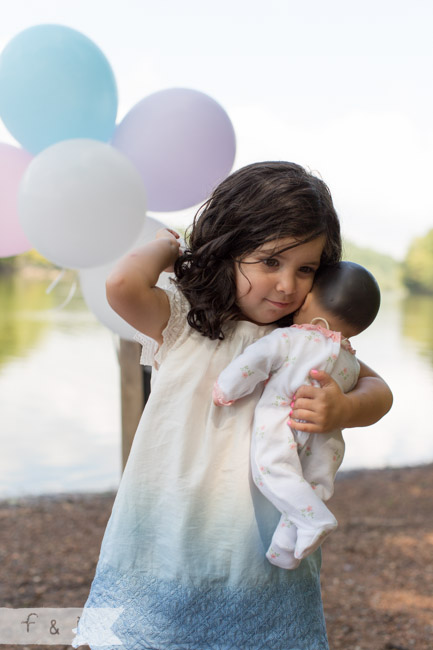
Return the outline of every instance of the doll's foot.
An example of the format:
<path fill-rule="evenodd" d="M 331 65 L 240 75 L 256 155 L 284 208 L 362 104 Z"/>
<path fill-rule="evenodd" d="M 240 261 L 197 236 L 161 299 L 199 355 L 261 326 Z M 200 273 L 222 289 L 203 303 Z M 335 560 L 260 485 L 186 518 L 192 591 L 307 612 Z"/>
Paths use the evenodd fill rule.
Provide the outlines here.
<path fill-rule="evenodd" d="M 274 565 L 284 569 L 295 569 L 300 565 L 300 560 L 295 557 L 293 550 L 291 550 L 279 547 L 276 543 L 273 543 L 267 551 L 266 556 L 269 562 Z"/>
<path fill-rule="evenodd" d="M 297 529 L 287 516 L 283 515 L 273 535 L 270 546 L 266 554 L 266 556 L 270 563 L 285 569 L 295 569 L 300 565 L 300 560 L 296 559 L 294 554 L 297 538 Z"/>
<path fill-rule="evenodd" d="M 335 520 L 335 524 L 330 525 L 318 530 L 314 531 L 298 530 L 297 542 L 294 553 L 294 557 L 300 560 L 303 559 L 314 552 L 322 543 L 326 537 L 336 529 L 338 525 Z"/>

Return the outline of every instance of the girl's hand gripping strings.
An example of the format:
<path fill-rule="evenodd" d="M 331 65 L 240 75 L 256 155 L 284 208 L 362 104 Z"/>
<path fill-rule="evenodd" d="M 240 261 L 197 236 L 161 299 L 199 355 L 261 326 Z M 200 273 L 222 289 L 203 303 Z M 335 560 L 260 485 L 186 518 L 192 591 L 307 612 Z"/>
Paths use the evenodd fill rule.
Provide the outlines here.
<path fill-rule="evenodd" d="M 162 229 L 156 234 L 156 239 L 133 251 L 119 261 L 106 282 L 107 298 L 110 305 L 118 314 L 134 328 L 161 343 L 163 331 L 168 322 L 170 315 L 170 307 L 166 293 L 156 286 L 160 275 L 165 270 L 171 271 L 175 261 L 179 255 L 181 239 L 178 233 L 168 229 Z"/>
<path fill-rule="evenodd" d="M 178 255 L 182 254 L 185 248 L 185 243 L 181 236 L 175 231 L 169 228 L 162 228 L 157 231 L 155 238 L 158 239 L 170 239 L 174 237 L 179 247 L 178 250 Z M 174 259 L 172 264 L 163 271 L 170 273 L 174 271 Z"/>
<path fill-rule="evenodd" d="M 320 387 L 303 385 L 297 390 L 291 405 L 289 416 L 288 425 L 308 433 L 328 433 L 336 429 L 366 426 L 373 424 L 386 414 L 392 405 L 392 394 L 389 388 L 382 378 L 369 367 L 360 362 L 361 370 L 357 386 L 351 392 L 343 394 L 337 383 L 325 371 L 311 370 L 310 377 L 319 383 Z"/>

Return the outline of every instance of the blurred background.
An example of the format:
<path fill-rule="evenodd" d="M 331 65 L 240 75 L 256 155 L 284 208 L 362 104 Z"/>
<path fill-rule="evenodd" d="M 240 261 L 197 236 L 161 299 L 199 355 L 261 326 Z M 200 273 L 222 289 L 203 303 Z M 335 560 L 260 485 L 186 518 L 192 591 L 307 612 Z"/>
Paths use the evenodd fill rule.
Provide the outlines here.
<path fill-rule="evenodd" d="M 114 70 L 119 96 L 118 123 L 141 98 L 165 88 L 192 88 L 212 96 L 228 113 L 236 135 L 237 151 L 233 169 L 258 160 L 294 160 L 320 175 L 329 185 L 342 223 L 346 257 L 365 265 L 376 275 L 383 293 L 383 306 L 375 323 L 353 342 L 359 357 L 388 380 L 396 398 L 392 411 L 373 427 L 345 431 L 347 449 L 342 469 L 396 467 L 433 462 L 433 426 L 425 417 L 433 391 L 433 201 L 431 182 L 433 156 L 432 27 L 433 7 L 427 0 L 350 3 L 343 0 L 296 2 L 292 0 L 219 0 L 218 4 L 200 1 L 96 0 L 15 0 L 3 14 L 0 29 L 0 50 L 22 29 L 44 23 L 62 24 L 82 32 L 101 48 Z M 75 274 L 69 270 L 50 293 L 46 292 L 59 270 L 33 251 L 0 260 L 0 498 L 31 494 L 102 491 L 117 488 L 121 469 L 120 385 L 117 335 L 102 325 L 86 305 L 79 286 L 71 297 Z M 181 231 L 190 224 L 197 207 L 177 212 L 149 214 Z M 0 121 L 0 142 L 18 144 Z"/>

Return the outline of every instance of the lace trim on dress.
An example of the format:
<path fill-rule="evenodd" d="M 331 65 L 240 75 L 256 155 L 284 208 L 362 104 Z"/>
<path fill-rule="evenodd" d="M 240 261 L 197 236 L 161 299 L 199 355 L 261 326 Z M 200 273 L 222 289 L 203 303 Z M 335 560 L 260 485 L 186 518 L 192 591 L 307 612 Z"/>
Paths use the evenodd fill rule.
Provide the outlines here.
<path fill-rule="evenodd" d="M 140 363 L 143 365 L 148 365 L 152 366 L 154 361 L 155 356 L 158 350 L 158 343 L 153 339 L 145 335 L 140 332 L 136 332 L 134 336 L 134 340 L 140 343 L 142 347 L 140 359 Z"/>
<path fill-rule="evenodd" d="M 71 644 L 75 648 L 88 642 L 89 636 L 93 639 L 92 649 L 118 650 L 223 650 L 227 649 L 246 650 L 328 650 L 318 576 L 302 574 L 289 582 L 261 587 L 234 587 L 216 582 L 197 587 L 184 585 L 178 581 L 165 581 L 138 571 L 122 573 L 111 567 L 99 566 L 84 613 L 79 622 L 77 635 Z M 99 621 L 84 615 L 89 608 L 111 608 L 119 614 L 111 628 L 107 629 L 107 621 L 99 615 Z M 101 645 L 108 635 L 115 635 L 118 644 Z"/>
<path fill-rule="evenodd" d="M 167 352 L 181 344 L 190 329 L 186 319 L 190 308 L 188 301 L 178 289 L 174 285 L 163 288 L 169 300 L 170 308 L 170 315 L 168 323 L 162 333 L 163 342 L 159 347 L 156 341 L 140 332 L 135 333 L 134 340 L 138 341 L 143 346 L 140 359 L 140 363 L 144 365 L 152 365 L 157 369 L 164 359 Z"/>

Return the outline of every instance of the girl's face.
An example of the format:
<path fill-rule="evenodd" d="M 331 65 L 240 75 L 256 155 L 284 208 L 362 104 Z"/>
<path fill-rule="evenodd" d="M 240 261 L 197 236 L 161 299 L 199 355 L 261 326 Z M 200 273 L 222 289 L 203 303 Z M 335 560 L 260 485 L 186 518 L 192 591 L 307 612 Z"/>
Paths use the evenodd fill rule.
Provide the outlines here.
<path fill-rule="evenodd" d="M 296 311 L 301 305 L 312 286 L 315 273 L 319 266 L 322 253 L 325 243 L 325 236 L 323 235 L 311 241 L 286 250 L 282 250 L 296 243 L 295 239 L 288 237 L 267 242 L 246 257 L 239 263 L 235 263 L 235 271 L 237 295 L 237 304 L 246 320 L 259 324 L 270 324 Z M 275 255 L 273 251 L 284 251 Z"/>

